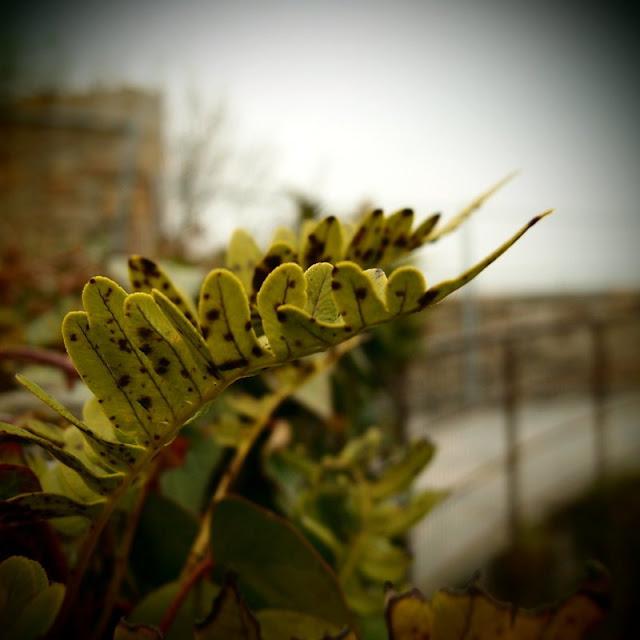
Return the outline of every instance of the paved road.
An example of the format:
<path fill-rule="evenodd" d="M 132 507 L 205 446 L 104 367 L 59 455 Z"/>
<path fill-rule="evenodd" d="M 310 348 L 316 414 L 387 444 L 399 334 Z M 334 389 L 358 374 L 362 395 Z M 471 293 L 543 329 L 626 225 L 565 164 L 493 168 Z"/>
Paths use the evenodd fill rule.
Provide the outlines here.
<path fill-rule="evenodd" d="M 429 426 L 423 416 L 415 416 L 410 428 L 412 435 L 427 434 L 439 446 L 436 458 L 419 479 L 419 487 L 453 488 L 452 495 L 415 529 L 413 539 L 415 558 L 414 581 L 427 592 L 468 577 L 507 542 L 506 509 L 506 479 L 502 462 L 504 455 L 504 419 L 500 408 L 471 411 Z M 523 447 L 521 471 L 521 511 L 525 520 L 534 522 L 556 505 L 564 503 L 587 487 L 595 475 L 595 455 L 591 405 L 588 396 L 524 405 L 519 413 L 519 441 Z M 607 468 L 618 471 L 631 468 L 640 469 L 640 393 L 616 396 L 607 402 Z"/>

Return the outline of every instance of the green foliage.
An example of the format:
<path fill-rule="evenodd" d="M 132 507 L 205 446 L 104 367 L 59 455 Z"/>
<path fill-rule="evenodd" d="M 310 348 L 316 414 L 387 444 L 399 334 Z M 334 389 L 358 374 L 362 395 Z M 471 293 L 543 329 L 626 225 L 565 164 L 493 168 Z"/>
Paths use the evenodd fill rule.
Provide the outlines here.
<path fill-rule="evenodd" d="M 241 498 L 231 497 L 223 500 L 217 505 L 214 513 L 211 538 L 212 552 L 220 569 L 235 572 L 240 578 L 242 587 L 250 592 L 256 605 L 271 608 L 279 608 L 319 617 L 339 626 L 350 622 L 350 613 L 342 597 L 340 588 L 333 573 L 318 554 L 287 521 Z"/>
<path fill-rule="evenodd" d="M 5 640 L 36 640 L 46 633 L 56 617 L 64 596 L 65 586 L 60 584 L 50 584 L 45 572 L 37 562 L 23 557 L 13 556 L 0 563 L 0 629 Z"/>
<path fill-rule="evenodd" d="M 31 381 L 18 380 L 57 414 L 61 425 L 30 418 L 0 425 L 0 438 L 38 446 L 25 454 L 33 474 L 3 466 L 3 520 L 18 523 L 51 518 L 77 558 L 58 624 L 62 624 L 81 599 L 80 588 L 84 573 L 110 567 L 106 584 L 95 584 L 107 602 L 94 631 L 97 638 L 115 629 L 116 638 L 210 638 L 354 640 L 359 632 L 353 613 L 363 616 L 381 612 L 384 582 L 405 583 L 410 561 L 402 536 L 440 501 L 443 493 L 411 490 L 415 479 L 433 457 L 433 447 L 423 440 L 407 446 L 388 459 L 388 446 L 374 429 L 340 447 L 325 446 L 319 459 L 316 449 L 278 443 L 287 399 L 294 397 L 325 418 L 330 432 L 329 380 L 321 377 L 338 357 L 359 343 L 358 334 L 435 305 L 479 274 L 547 213 L 537 217 L 479 263 L 457 277 L 428 287 L 422 274 L 410 265 L 391 267 L 416 248 L 452 232 L 489 194 L 485 194 L 442 228 L 436 214 L 415 226 L 411 209 L 386 216 L 374 209 L 354 229 L 333 217 L 305 224 L 299 236 L 281 230 L 264 254 L 248 234 L 238 231 L 231 240 L 225 268 L 214 269 L 204 278 L 196 304 L 179 290 L 160 266 L 148 258 L 134 256 L 128 261 L 132 294 L 107 277 L 92 277 L 82 292 L 83 311 L 68 312 L 61 327 L 66 349 L 91 395 L 79 418 Z M 256 483 L 251 497 L 267 506 L 279 505 L 291 522 L 247 499 L 229 495 L 243 472 L 257 478 L 262 471 L 260 461 L 279 491 L 267 482 Z M 301 386 L 313 379 L 324 386 L 324 400 L 305 398 Z M 113 614 L 122 595 L 136 605 L 119 625 Z M 62 596 L 47 583 L 59 599 L 39 618 L 49 625 Z M 226 391 L 233 382 L 255 376 L 257 381 Z M 92 566 L 92 555 L 98 546 L 103 564 Z M 253 455 L 253 449 L 265 444 L 262 457 Z M 237 583 L 227 580 L 230 571 L 237 575 Z"/>
<path fill-rule="evenodd" d="M 413 494 L 408 491 L 417 476 L 429 462 L 433 454 L 433 446 L 422 439 L 413 443 L 382 467 L 382 439 L 378 430 L 371 430 L 361 437 L 351 440 L 336 456 L 326 456 L 318 462 L 300 451 L 285 450 L 273 453 L 267 461 L 268 469 L 281 490 L 281 503 L 286 513 L 324 550 L 337 572 L 351 608 L 361 615 L 375 614 L 381 611 L 383 586 L 388 581 L 403 583 L 406 579 L 411 559 L 400 538 L 445 497 L 444 493 L 427 490 Z"/>
<path fill-rule="evenodd" d="M 212 602 L 219 592 L 219 588 L 205 580 L 200 582 L 196 589 L 188 593 L 169 632 L 161 635 L 164 640 L 184 640 L 193 636 L 194 621 L 203 619 L 209 611 Z M 161 587 L 144 597 L 128 617 L 128 623 L 135 625 L 141 625 L 148 628 L 158 628 L 180 589 L 179 582 L 171 582 Z"/>
<path fill-rule="evenodd" d="M 213 608 L 207 618 L 195 626 L 195 640 L 224 640 L 235 637 L 239 640 L 261 640 L 259 626 L 257 621 L 245 605 L 239 592 L 233 582 L 229 582 L 222 590 L 214 602 Z"/>
<path fill-rule="evenodd" d="M 28 429 L 0 423 L 0 436 L 17 438 L 42 446 L 85 484 L 89 491 L 83 500 L 56 495 L 18 496 L 10 499 L 44 516 L 95 515 L 104 497 L 129 484 L 161 447 L 172 441 L 181 427 L 234 380 L 342 343 L 365 329 L 432 306 L 480 273 L 543 216 L 538 216 L 495 251 L 459 277 L 427 288 L 422 274 L 412 267 L 399 267 L 388 278 L 380 269 L 362 271 L 375 260 L 384 261 L 393 237 L 394 257 L 430 236 L 397 221 L 413 217 L 407 212 L 386 217 L 376 210 L 365 219 L 347 243 L 337 218 L 330 217 L 307 229 L 301 245 L 300 262 L 311 265 L 306 273 L 298 263 L 284 261 L 295 257 L 295 249 L 281 243 L 271 248 L 253 270 L 250 295 L 245 271 L 239 271 L 245 282 L 228 270 L 215 268 L 205 279 L 200 293 L 196 321 L 194 308 L 153 261 L 135 256 L 129 263 L 135 293 L 127 294 L 119 285 L 105 277 L 93 277 L 82 292 L 84 311 L 68 313 L 63 324 L 64 343 L 83 380 L 98 400 L 80 421 L 33 383 L 21 381 L 82 433 L 73 450 L 41 429 Z M 236 238 L 229 256 L 231 266 L 254 264 L 255 249 Z M 317 261 L 325 259 L 337 260 L 335 264 Z"/>

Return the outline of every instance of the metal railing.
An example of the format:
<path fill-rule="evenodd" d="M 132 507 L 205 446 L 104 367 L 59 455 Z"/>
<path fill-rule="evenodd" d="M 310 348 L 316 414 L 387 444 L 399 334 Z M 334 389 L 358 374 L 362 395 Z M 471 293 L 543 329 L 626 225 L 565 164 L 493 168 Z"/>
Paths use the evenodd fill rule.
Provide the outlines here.
<path fill-rule="evenodd" d="M 479 480 L 504 472 L 506 479 L 506 511 L 509 534 L 513 540 L 518 535 L 522 522 L 521 506 L 522 502 L 521 480 L 523 459 L 526 451 L 534 449 L 542 451 L 549 447 L 567 428 L 566 420 L 555 424 L 525 442 L 520 439 L 520 410 L 526 389 L 523 384 L 525 365 L 519 356 L 518 347 L 537 338 L 569 335 L 577 331 L 587 331 L 589 336 L 589 367 L 585 380 L 591 407 L 590 416 L 581 416 L 580 423 L 589 418 L 594 442 L 593 475 L 596 482 L 604 479 L 608 472 L 608 460 L 607 415 L 612 407 L 609 395 L 612 368 L 611 355 L 607 346 L 607 334 L 612 329 L 626 324 L 640 326 L 640 309 L 634 308 L 622 315 L 557 321 L 540 324 L 515 324 L 499 331 L 487 330 L 430 339 L 427 351 L 427 360 L 431 366 L 440 359 L 458 355 L 476 354 L 489 348 L 499 349 L 500 357 L 499 373 L 502 391 L 499 398 L 503 416 L 505 455 L 481 465 L 453 487 L 452 500 L 477 484 Z M 465 412 L 475 405 L 465 404 Z M 571 422 L 577 425 L 575 417 Z"/>

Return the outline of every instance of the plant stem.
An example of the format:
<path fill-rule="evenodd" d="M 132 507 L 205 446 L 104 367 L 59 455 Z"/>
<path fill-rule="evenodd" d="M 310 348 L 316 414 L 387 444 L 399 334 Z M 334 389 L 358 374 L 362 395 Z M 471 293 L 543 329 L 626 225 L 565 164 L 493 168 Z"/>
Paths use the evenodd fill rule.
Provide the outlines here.
<path fill-rule="evenodd" d="M 144 505 L 152 484 L 155 479 L 159 466 L 158 461 L 152 466 L 149 476 L 137 495 L 132 509 L 128 516 L 125 531 L 120 545 L 116 552 L 114 570 L 104 598 L 104 606 L 92 637 L 97 640 L 102 637 L 108 624 L 119 593 L 121 584 L 125 574 L 130 551 Z"/>
<path fill-rule="evenodd" d="M 52 640 L 61 636 L 76 599 L 90 560 L 103 531 L 110 519 L 119 502 L 141 470 L 145 468 L 156 453 L 156 451 L 152 451 L 141 459 L 135 469 L 132 469 L 131 473 L 125 476 L 121 485 L 111 494 L 98 518 L 92 523 L 86 534 L 79 551 L 76 563 L 70 574 L 70 580 L 66 586 L 65 597 L 55 622 L 47 637 Z"/>
<path fill-rule="evenodd" d="M 189 593 L 191 589 L 207 571 L 211 569 L 213 565 L 212 559 L 209 556 L 199 563 L 193 570 L 186 581 L 182 582 L 178 592 L 165 613 L 159 625 L 160 631 L 165 635 L 167 634 L 174 622 L 180 609 Z"/>
<path fill-rule="evenodd" d="M 26 345 L 4 347 L 0 349 L 0 360 L 18 360 L 51 366 L 59 369 L 64 373 L 68 386 L 70 386 L 79 379 L 79 375 L 70 359 L 66 354 L 47 349 L 33 347 Z"/>

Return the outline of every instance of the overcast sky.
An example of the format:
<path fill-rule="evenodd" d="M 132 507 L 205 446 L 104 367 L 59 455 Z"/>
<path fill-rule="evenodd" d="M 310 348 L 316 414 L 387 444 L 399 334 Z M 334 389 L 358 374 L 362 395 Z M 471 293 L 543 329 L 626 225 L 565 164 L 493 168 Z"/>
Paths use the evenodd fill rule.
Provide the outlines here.
<path fill-rule="evenodd" d="M 170 130 L 179 130 L 185 118 L 184 95 L 193 88 L 206 100 L 226 100 L 237 145 L 270 149 L 274 184 L 302 188 L 324 199 L 332 213 L 350 212 L 365 197 L 388 210 L 411 205 L 423 216 L 437 209 L 449 214 L 509 171 L 521 168 L 522 175 L 489 203 L 470 224 L 471 255 L 464 257 L 459 239 L 451 237 L 429 253 L 428 280 L 447 278 L 495 246 L 536 213 L 553 206 L 558 213 L 542 223 L 477 281 L 480 291 L 623 288 L 640 286 L 640 179 L 640 155 L 638 47 L 631 17 L 611 8 L 599 13 L 585 4 L 538 2 L 229 2 L 111 2 L 35 3 L 6 20 L 32 68 L 42 69 L 39 80 L 55 77 L 76 88 L 125 83 L 159 88 L 166 92 Z M 240 220 L 264 236 L 274 219 L 284 220 L 288 212 L 284 202 L 271 212 L 265 204 Z M 238 220 L 232 211 L 218 208 L 209 235 L 224 239 Z"/>

